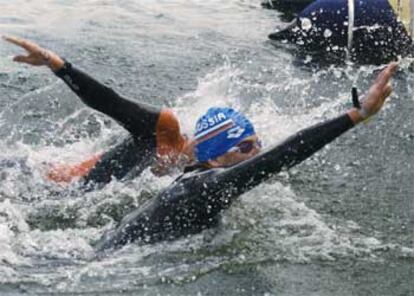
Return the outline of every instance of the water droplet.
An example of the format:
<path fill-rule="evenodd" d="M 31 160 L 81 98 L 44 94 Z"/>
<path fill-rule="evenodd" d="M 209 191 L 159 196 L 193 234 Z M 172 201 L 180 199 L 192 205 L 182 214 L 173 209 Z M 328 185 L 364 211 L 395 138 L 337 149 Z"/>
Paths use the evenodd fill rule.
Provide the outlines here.
<path fill-rule="evenodd" d="M 306 31 L 309 31 L 312 27 L 312 23 L 310 19 L 308 18 L 302 18 L 300 19 L 301 23 L 301 28 Z"/>
<path fill-rule="evenodd" d="M 325 38 L 328 38 L 332 36 L 332 31 L 328 29 L 325 29 L 323 34 Z"/>

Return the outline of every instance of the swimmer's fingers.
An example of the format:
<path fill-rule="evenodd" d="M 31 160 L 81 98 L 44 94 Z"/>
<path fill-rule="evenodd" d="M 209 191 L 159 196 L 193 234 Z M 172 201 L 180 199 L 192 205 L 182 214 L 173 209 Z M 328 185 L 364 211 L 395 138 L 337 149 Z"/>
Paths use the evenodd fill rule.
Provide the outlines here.
<path fill-rule="evenodd" d="M 390 96 L 393 90 L 391 84 L 388 83 L 385 87 L 383 93 L 383 102 Z"/>
<path fill-rule="evenodd" d="M 13 61 L 21 63 L 30 63 L 28 62 L 30 58 L 28 56 L 18 55 L 20 56 L 15 56 L 13 59 Z"/>
<path fill-rule="evenodd" d="M 35 52 L 40 50 L 40 47 L 36 44 L 33 42 L 20 38 L 12 36 L 3 36 L 3 39 L 13 44 L 23 48 L 30 53 Z"/>
<path fill-rule="evenodd" d="M 51 70 L 55 72 L 62 68 L 64 64 L 64 60 L 57 55 L 53 52 L 43 48 L 39 46 L 35 43 L 21 38 L 10 36 L 3 36 L 3 39 L 9 42 L 25 49 L 28 53 L 28 55 L 21 55 L 15 56 L 13 60 L 17 62 L 24 63 L 36 66 L 40 66 L 44 65 L 48 66 Z"/>
<path fill-rule="evenodd" d="M 389 82 L 392 76 L 394 75 L 398 68 L 398 63 L 394 62 L 391 62 L 386 68 L 382 70 L 374 82 L 376 86 L 377 86 L 380 88 L 384 88 Z"/>
<path fill-rule="evenodd" d="M 6 36 L 2 38 L 11 43 L 21 47 L 25 49 L 28 53 L 28 55 L 18 55 L 13 58 L 13 60 L 20 63 L 24 63 L 36 66 L 48 65 L 51 58 L 52 54 L 51 52 L 47 50 L 42 48 L 36 44 L 30 41 L 16 37 Z"/>
<path fill-rule="evenodd" d="M 369 90 L 363 102 L 362 103 L 362 108 L 364 112 L 364 117 L 375 115 L 382 107 L 384 103 L 388 96 L 389 97 L 392 92 L 392 87 L 390 83 L 389 82 L 382 87 L 377 82 L 372 85 L 372 86 Z M 382 79 L 387 79 L 386 77 Z"/>
<path fill-rule="evenodd" d="M 32 65 L 36 65 L 41 66 L 39 65 L 44 65 L 46 62 L 42 60 L 39 60 L 39 58 L 35 58 L 30 55 L 28 56 L 18 55 L 20 56 L 15 56 L 13 59 L 13 61 L 20 63 L 24 63 Z"/>

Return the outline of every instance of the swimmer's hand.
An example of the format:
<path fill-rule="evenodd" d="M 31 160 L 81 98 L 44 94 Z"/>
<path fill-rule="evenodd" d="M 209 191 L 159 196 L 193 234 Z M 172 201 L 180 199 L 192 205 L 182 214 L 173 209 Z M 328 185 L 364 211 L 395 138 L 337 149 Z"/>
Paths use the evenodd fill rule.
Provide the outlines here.
<path fill-rule="evenodd" d="M 392 92 L 392 88 L 390 82 L 391 77 L 394 75 L 398 68 L 398 64 L 392 61 L 386 68 L 381 71 L 374 82 L 371 86 L 361 104 L 361 109 L 352 108 L 348 113 L 354 123 L 357 124 L 363 121 L 376 114 L 382 107 L 386 99 Z"/>
<path fill-rule="evenodd" d="M 13 58 L 13 60 L 20 63 L 24 63 L 35 66 L 41 66 L 45 65 L 55 72 L 62 68 L 64 64 L 64 60 L 57 55 L 53 52 L 48 50 L 41 47 L 35 43 L 28 40 L 10 36 L 3 36 L 3 39 L 22 48 L 26 50 L 28 54 L 26 55 L 18 55 Z"/>

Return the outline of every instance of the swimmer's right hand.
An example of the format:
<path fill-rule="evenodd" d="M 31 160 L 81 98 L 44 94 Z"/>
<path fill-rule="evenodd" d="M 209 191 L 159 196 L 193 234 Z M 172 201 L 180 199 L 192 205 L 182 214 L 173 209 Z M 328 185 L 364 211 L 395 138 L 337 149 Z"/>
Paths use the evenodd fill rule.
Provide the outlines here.
<path fill-rule="evenodd" d="M 25 39 L 9 36 L 3 36 L 3 39 L 22 48 L 26 50 L 28 54 L 26 55 L 18 55 L 13 58 L 14 61 L 21 63 L 25 63 L 30 65 L 39 66 L 45 65 L 55 72 L 61 69 L 64 65 L 64 60 L 54 53 L 48 50 L 41 47 L 35 43 Z"/>

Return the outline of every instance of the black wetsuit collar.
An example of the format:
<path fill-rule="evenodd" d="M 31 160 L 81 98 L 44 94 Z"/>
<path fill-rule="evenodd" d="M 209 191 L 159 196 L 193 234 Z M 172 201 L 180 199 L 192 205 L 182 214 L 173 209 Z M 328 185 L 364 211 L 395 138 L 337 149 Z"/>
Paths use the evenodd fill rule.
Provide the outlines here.
<path fill-rule="evenodd" d="M 192 172 L 196 170 L 203 171 L 210 169 L 206 163 L 196 163 L 196 164 L 188 166 L 185 167 L 183 171 L 184 174 L 190 172 Z"/>

